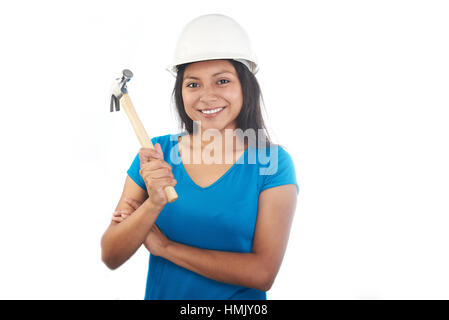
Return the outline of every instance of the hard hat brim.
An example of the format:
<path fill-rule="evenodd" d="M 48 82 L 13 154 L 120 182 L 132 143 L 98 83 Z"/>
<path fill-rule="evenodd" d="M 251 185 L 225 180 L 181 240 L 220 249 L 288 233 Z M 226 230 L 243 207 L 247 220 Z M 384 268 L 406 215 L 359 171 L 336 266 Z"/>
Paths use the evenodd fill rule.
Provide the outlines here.
<path fill-rule="evenodd" d="M 259 67 L 258 63 L 251 61 L 245 57 L 238 58 L 234 56 L 232 57 L 231 57 L 227 55 L 211 58 L 188 59 L 190 60 L 179 61 L 175 63 L 169 65 L 164 69 L 166 70 L 176 78 L 177 76 L 177 66 L 188 63 L 191 63 L 211 60 L 232 59 L 242 63 L 243 64 L 255 75 L 258 71 Z"/>

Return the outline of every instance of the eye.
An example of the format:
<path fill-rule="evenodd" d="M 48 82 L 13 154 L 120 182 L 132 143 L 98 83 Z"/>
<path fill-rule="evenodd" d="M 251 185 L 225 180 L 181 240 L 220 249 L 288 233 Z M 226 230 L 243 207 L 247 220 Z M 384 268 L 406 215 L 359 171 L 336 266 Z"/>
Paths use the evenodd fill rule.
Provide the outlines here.
<path fill-rule="evenodd" d="M 197 86 L 199 84 L 195 83 L 189 83 L 189 84 L 185 86 L 191 88 L 196 88 Z M 229 82 L 229 80 L 225 79 L 220 79 L 218 82 L 221 84 L 225 84 Z M 224 83 L 220 83 L 221 81 L 225 81 Z M 192 85 L 196 85 L 196 86 L 192 86 Z"/>

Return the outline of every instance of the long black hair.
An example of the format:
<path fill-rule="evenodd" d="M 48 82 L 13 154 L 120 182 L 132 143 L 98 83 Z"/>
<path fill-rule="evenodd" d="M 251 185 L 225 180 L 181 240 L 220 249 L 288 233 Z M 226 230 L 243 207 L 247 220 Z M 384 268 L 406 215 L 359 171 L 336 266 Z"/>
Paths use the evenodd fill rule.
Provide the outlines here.
<path fill-rule="evenodd" d="M 263 104 L 263 99 L 259 84 L 255 76 L 245 65 L 238 61 L 231 59 L 225 59 L 233 65 L 238 75 L 242 90 L 243 98 L 243 102 L 241 110 L 236 119 L 236 128 L 240 129 L 244 132 L 248 129 L 253 129 L 256 134 L 256 141 L 249 140 L 250 144 L 257 146 L 259 141 L 263 138 L 265 144 L 269 146 L 273 144 L 270 138 L 262 116 L 261 107 L 261 100 Z M 194 124 L 192 119 L 186 114 L 182 94 L 182 85 L 185 68 L 191 63 L 187 63 L 177 66 L 177 75 L 175 85 L 173 91 L 173 95 L 180 124 L 181 130 L 186 130 L 189 134 L 193 134 L 194 130 Z"/>

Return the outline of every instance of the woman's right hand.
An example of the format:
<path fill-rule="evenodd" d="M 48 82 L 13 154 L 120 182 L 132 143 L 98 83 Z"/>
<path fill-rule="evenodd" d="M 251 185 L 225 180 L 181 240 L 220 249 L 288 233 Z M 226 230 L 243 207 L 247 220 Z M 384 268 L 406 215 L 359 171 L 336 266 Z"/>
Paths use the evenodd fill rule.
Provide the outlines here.
<path fill-rule="evenodd" d="M 168 201 L 166 197 L 164 189 L 168 186 L 175 186 L 177 182 L 174 178 L 172 171 L 172 167 L 166 162 L 165 163 L 163 153 L 159 142 L 154 147 L 154 149 L 148 148 L 141 148 L 139 151 L 139 157 L 141 166 L 140 173 L 146 185 L 149 197 L 148 200 L 155 206 L 161 209 L 165 206 Z"/>

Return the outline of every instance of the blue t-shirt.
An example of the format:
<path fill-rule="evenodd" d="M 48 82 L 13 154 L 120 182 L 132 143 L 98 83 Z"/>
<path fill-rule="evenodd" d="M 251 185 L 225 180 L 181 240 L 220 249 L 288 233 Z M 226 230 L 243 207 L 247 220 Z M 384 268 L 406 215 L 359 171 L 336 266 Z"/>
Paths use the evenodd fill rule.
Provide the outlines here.
<path fill-rule="evenodd" d="M 254 147 L 248 147 L 234 165 L 214 183 L 204 188 L 197 185 L 190 177 L 182 164 L 178 147 L 178 137 L 189 133 L 184 132 L 174 135 L 170 134 L 152 138 L 153 145 L 160 143 L 164 156 L 164 160 L 172 166 L 172 172 L 177 182 L 175 189 L 179 198 L 171 203 L 167 203 L 156 220 L 156 224 L 169 239 L 187 245 L 205 249 L 247 253 L 252 252 L 253 239 L 257 216 L 259 193 L 265 189 L 287 184 L 295 184 L 299 193 L 293 161 L 288 153 L 281 147 L 277 145 L 258 150 Z M 150 254 L 145 299 L 156 300 L 266 300 L 266 291 L 216 281 L 181 267 L 164 258 Z M 146 191 L 146 186 L 140 174 L 140 161 L 138 153 L 127 172 L 132 180 Z"/>

